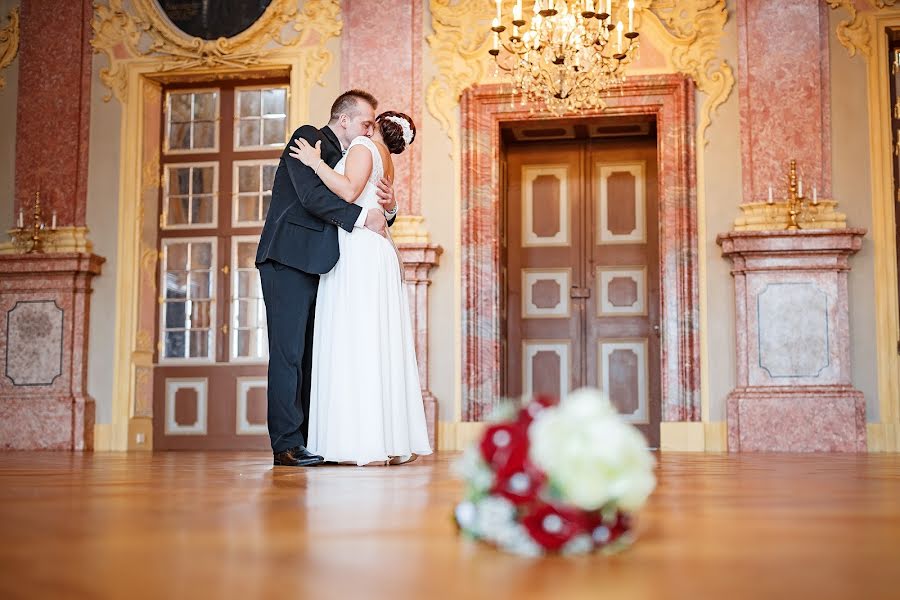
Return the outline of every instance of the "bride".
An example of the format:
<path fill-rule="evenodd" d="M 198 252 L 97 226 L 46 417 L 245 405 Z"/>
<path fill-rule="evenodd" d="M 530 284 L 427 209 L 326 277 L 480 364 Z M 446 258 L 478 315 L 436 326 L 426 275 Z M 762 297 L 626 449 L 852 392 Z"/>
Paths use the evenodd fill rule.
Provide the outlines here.
<path fill-rule="evenodd" d="M 308 448 L 328 461 L 357 464 L 400 464 L 432 452 L 428 438 L 406 292 L 399 255 L 391 239 L 367 229 L 357 229 L 352 235 L 338 228 L 340 259 L 332 270 L 320 278 L 315 311 Z M 393 182 L 394 170 L 391 154 L 401 154 L 415 138 L 415 127 L 409 116 L 389 110 L 377 116 L 371 139 L 363 136 L 355 138 L 333 170 L 320 157 L 320 141 L 313 147 L 300 137 L 290 154 L 314 170 L 325 185 L 345 201 L 359 205 L 365 210 L 378 207 L 375 183 L 383 176 Z"/>

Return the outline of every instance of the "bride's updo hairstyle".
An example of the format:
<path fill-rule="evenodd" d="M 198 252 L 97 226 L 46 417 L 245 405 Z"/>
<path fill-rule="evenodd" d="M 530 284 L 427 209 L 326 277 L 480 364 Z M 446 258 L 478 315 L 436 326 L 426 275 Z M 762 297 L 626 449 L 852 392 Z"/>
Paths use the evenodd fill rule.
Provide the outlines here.
<path fill-rule="evenodd" d="M 415 139 L 416 133 L 416 128 L 411 118 L 407 115 L 403 113 L 392 111 L 386 111 L 376 116 L 376 123 L 379 127 L 386 146 L 391 154 L 399 154 L 403 152 L 410 143 Z"/>

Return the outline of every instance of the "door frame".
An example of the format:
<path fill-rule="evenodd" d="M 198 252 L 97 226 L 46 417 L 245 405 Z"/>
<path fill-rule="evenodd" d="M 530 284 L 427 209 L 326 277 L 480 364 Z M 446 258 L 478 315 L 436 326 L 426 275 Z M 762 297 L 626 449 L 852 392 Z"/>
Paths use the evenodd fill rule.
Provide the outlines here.
<path fill-rule="evenodd" d="M 655 114 L 657 125 L 657 150 L 659 175 L 660 279 L 670 285 L 660 286 L 660 363 L 662 421 L 701 421 L 698 250 L 694 87 L 689 79 L 679 74 L 633 76 L 606 97 L 606 109 L 581 112 L 578 117 Z M 535 103 L 522 103 L 508 85 L 492 84 L 469 87 L 462 95 L 460 107 L 462 123 L 461 265 L 462 277 L 462 420 L 483 421 L 500 400 L 501 345 L 501 250 L 502 212 L 500 170 L 500 122 L 559 118 Z"/>

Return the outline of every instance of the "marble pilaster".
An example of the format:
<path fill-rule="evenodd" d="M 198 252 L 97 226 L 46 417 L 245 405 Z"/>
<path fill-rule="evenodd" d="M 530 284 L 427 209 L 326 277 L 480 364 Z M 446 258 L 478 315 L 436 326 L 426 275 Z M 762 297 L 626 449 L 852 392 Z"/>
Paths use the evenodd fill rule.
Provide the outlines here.
<path fill-rule="evenodd" d="M 717 237 L 724 255 L 732 261 L 735 291 L 737 355 L 737 386 L 727 399 L 728 443 L 729 451 L 866 451 L 865 401 L 862 393 L 852 387 L 850 376 L 850 341 L 848 287 L 849 257 L 859 250 L 865 229 L 822 229 L 790 231 L 734 231 Z"/>
<path fill-rule="evenodd" d="M 6 317 L 0 320 L 0 449 L 88 450 L 92 448 L 95 403 L 86 391 L 91 281 L 100 271 L 104 258 L 89 254 L 34 254 L 0 255 L 0 313 Z"/>

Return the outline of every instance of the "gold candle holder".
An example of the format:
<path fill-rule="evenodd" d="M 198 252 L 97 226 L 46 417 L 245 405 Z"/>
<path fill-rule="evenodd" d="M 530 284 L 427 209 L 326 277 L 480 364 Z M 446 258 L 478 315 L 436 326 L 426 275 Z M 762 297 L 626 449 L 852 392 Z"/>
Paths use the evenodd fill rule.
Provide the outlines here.
<path fill-rule="evenodd" d="M 803 194 L 802 185 L 797 176 L 797 162 L 794 158 L 789 161 L 788 184 L 788 192 L 785 202 L 787 221 L 786 230 L 797 230 L 802 229 L 801 223 L 808 223 L 815 222 L 818 214 L 818 199 L 815 192 L 811 201 Z M 767 209 L 767 217 L 770 222 L 783 222 L 783 215 L 780 219 L 778 213 L 782 210 L 781 206 L 776 206 L 771 197 L 771 186 L 770 188 L 770 198 Z"/>
<path fill-rule="evenodd" d="M 27 253 L 44 253 L 46 246 L 54 245 L 56 234 L 56 220 L 54 212 L 50 228 L 48 228 L 43 218 L 40 202 L 40 192 L 36 192 L 32 210 L 32 217 L 30 225 L 26 226 L 20 209 L 18 225 L 11 232 L 13 246 L 18 252 Z"/>

